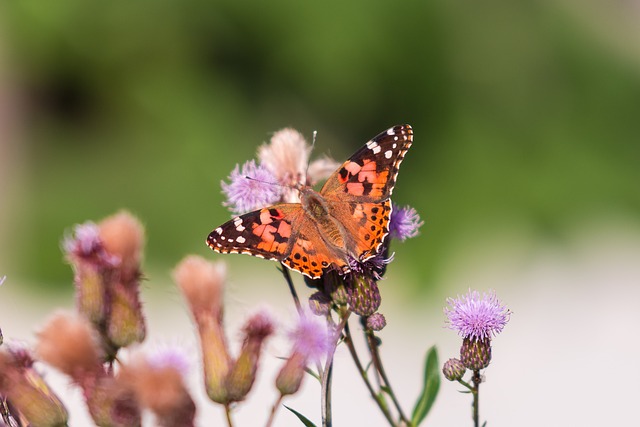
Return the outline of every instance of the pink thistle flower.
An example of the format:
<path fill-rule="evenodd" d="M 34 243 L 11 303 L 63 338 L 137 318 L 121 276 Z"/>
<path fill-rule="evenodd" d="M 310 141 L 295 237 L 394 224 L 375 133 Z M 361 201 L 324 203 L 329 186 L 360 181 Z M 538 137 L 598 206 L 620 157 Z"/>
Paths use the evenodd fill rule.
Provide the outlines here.
<path fill-rule="evenodd" d="M 331 347 L 329 334 L 325 323 L 312 316 L 302 314 L 299 316 L 297 324 L 294 329 L 290 331 L 288 335 L 293 344 L 294 351 L 302 354 L 308 360 L 317 361 L 323 358 Z"/>
<path fill-rule="evenodd" d="M 282 188 L 279 184 L 276 177 L 269 169 L 262 165 L 258 166 L 253 159 L 244 163 L 241 169 L 238 164 L 234 169 L 229 176 L 229 183 L 221 182 L 223 193 L 226 197 L 226 201 L 223 204 L 232 212 L 236 214 L 242 214 L 262 207 L 271 205 L 281 200 Z"/>
<path fill-rule="evenodd" d="M 466 339 L 478 341 L 490 340 L 494 336 L 501 332 L 504 327 L 509 320 L 511 312 L 503 305 L 502 305 L 493 291 L 488 294 L 470 290 L 466 295 L 446 299 L 449 306 L 444 308 L 449 328 L 457 331 L 459 335 Z"/>

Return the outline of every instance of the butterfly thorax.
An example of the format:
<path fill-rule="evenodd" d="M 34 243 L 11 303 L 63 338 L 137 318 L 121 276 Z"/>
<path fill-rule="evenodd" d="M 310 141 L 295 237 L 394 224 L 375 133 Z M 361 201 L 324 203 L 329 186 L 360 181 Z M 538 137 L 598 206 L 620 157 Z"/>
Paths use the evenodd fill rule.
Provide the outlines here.
<path fill-rule="evenodd" d="M 322 195 L 314 190 L 310 187 L 302 187 L 300 190 L 301 205 L 306 213 L 315 224 L 327 243 L 337 248 L 345 249 L 345 242 L 341 230 L 343 228 L 336 218 L 331 215 L 331 209 L 329 205 Z"/>

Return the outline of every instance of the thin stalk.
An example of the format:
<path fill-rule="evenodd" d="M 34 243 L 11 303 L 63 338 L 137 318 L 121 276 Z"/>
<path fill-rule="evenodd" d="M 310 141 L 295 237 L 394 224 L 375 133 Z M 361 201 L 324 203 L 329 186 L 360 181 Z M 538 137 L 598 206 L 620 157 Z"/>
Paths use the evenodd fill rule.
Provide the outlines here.
<path fill-rule="evenodd" d="M 479 388 L 481 381 L 480 373 L 479 370 L 474 370 L 472 378 L 473 386 L 471 390 L 473 395 L 473 415 L 474 426 L 479 427 Z"/>
<path fill-rule="evenodd" d="M 359 372 L 370 394 L 391 426 L 396 426 L 392 416 L 383 400 L 376 392 L 370 382 L 368 375 L 361 362 L 357 354 L 353 340 L 350 331 L 348 323 L 345 326 L 345 333 L 346 335 L 344 341 L 347 346 Z"/>
<path fill-rule="evenodd" d="M 392 388 L 387 376 L 381 360 L 375 335 L 372 330 L 366 330 L 365 332 L 369 349 L 371 353 L 373 364 L 376 370 L 379 374 L 386 389 L 394 404 L 402 421 L 408 425 L 410 425 L 410 420 L 406 417 L 396 396 Z"/>
<path fill-rule="evenodd" d="M 225 404 L 224 407 L 225 407 L 225 411 L 227 423 L 228 427 L 233 427 L 233 422 L 231 416 L 231 409 L 229 404 Z"/>
<path fill-rule="evenodd" d="M 350 311 L 346 311 L 341 314 L 341 319 L 334 331 L 331 343 L 332 343 L 328 353 L 322 377 L 321 407 L 322 415 L 322 423 L 323 427 L 332 427 L 331 402 L 331 383 L 333 360 L 338 343 L 350 315 Z"/>
<path fill-rule="evenodd" d="M 290 292 L 294 300 L 295 305 L 297 310 L 299 314 L 302 314 L 302 309 L 300 301 L 296 291 L 288 269 L 283 263 L 281 269 L 283 275 L 289 287 Z"/>
<path fill-rule="evenodd" d="M 274 404 L 270 412 L 270 414 L 266 424 L 265 423 L 265 427 L 271 427 L 275 418 L 276 413 L 279 408 L 284 396 L 281 393 L 278 398 Z"/>

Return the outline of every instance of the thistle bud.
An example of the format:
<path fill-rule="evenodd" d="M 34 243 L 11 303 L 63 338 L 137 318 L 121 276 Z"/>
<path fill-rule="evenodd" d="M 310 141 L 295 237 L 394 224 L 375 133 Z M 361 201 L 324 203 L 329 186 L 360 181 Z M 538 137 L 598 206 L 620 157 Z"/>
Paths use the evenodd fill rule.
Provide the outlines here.
<path fill-rule="evenodd" d="M 483 369 L 487 367 L 491 360 L 491 343 L 489 339 L 475 339 L 465 338 L 460 351 L 461 361 L 464 366 L 468 369 L 475 371 Z"/>
<path fill-rule="evenodd" d="M 326 295 L 321 292 L 316 292 L 310 296 L 309 301 L 309 307 L 312 313 L 318 316 L 325 316 L 329 314 L 331 307 L 331 301 Z"/>
<path fill-rule="evenodd" d="M 466 368 L 460 360 L 455 358 L 451 358 L 444 363 L 443 369 L 443 373 L 446 379 L 450 381 L 456 381 L 462 379 L 466 371 Z"/>
<path fill-rule="evenodd" d="M 305 370 L 307 361 L 305 356 L 298 352 L 294 352 L 287 360 L 283 367 L 281 369 L 276 379 L 276 387 L 282 396 L 295 394 L 299 389 L 305 374 Z"/>
<path fill-rule="evenodd" d="M 22 417 L 28 421 L 29 425 L 47 427 L 59 427 L 67 424 L 68 414 L 64 406 L 59 399 L 51 390 L 44 380 L 32 366 L 33 360 L 26 350 L 18 349 L 2 349 L 0 353 L 0 394 L 9 399 L 13 409 L 19 413 L 13 417 Z"/>
<path fill-rule="evenodd" d="M 380 313 L 374 313 L 366 318 L 366 328 L 370 329 L 374 331 L 379 331 L 383 329 L 386 325 L 386 320 L 384 316 Z"/>
<path fill-rule="evenodd" d="M 244 333 L 245 337 L 240 354 L 230 370 L 225 382 L 227 392 L 229 401 L 239 401 L 243 400 L 253 385 L 255 378 L 261 353 L 262 346 L 266 338 L 272 334 L 274 330 L 273 322 L 270 316 L 265 312 L 260 312 L 250 318 L 244 328 Z"/>
<path fill-rule="evenodd" d="M 212 263 L 199 256 L 189 256 L 179 263 L 174 272 L 174 278 L 186 300 L 198 329 L 202 354 L 205 388 L 210 399 L 215 402 L 224 404 L 229 402 L 226 387 L 224 383 L 230 369 L 231 361 L 222 324 L 223 318 L 222 294 L 225 277 L 225 263 Z"/>
<path fill-rule="evenodd" d="M 106 335 L 113 345 L 117 348 L 125 347 L 133 343 L 142 342 L 146 334 L 145 320 L 142 311 L 139 293 L 140 281 L 140 267 L 144 242 L 144 228 L 137 219 L 127 212 L 121 212 L 103 220 L 99 225 L 100 237 L 106 250 L 120 260 L 112 281 L 110 291 L 110 298 L 109 317 L 107 322 Z"/>
<path fill-rule="evenodd" d="M 375 279 L 364 274 L 359 274 L 354 276 L 351 286 L 347 287 L 348 299 L 348 306 L 354 313 L 360 316 L 369 316 L 376 312 L 380 305 L 381 299 L 378 287 Z"/>

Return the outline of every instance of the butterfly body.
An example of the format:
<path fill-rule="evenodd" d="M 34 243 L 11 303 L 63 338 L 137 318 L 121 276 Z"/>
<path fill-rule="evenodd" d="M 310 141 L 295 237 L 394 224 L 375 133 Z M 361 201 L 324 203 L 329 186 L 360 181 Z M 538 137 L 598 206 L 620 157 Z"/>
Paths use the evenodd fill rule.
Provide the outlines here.
<path fill-rule="evenodd" d="M 400 163 L 411 144 L 413 132 L 409 125 L 400 125 L 383 132 L 368 142 L 330 176 L 319 192 L 308 186 L 298 186 L 300 203 L 282 203 L 256 210 L 236 217 L 212 231 L 208 236 L 207 243 L 214 251 L 221 253 L 244 253 L 281 262 L 286 266 L 312 278 L 319 278 L 327 268 L 348 272 L 350 260 L 364 261 L 378 254 L 388 233 L 389 220 L 392 208 L 390 199 Z"/>

